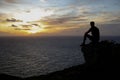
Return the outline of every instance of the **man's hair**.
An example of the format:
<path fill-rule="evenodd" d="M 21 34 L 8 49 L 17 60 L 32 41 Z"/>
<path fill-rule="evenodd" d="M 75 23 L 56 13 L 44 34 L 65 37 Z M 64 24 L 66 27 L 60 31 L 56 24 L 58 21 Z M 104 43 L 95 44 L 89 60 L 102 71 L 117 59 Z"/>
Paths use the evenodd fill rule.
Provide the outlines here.
<path fill-rule="evenodd" d="M 91 21 L 90 24 L 93 25 L 96 23 L 93 21 Z"/>

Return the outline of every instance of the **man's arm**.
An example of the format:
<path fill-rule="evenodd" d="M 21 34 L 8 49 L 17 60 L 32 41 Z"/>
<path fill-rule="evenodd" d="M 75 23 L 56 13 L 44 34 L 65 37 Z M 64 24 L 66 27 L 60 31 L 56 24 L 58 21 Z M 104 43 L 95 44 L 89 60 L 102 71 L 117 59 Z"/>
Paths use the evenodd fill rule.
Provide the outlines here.
<path fill-rule="evenodd" d="M 91 27 L 86 33 L 85 31 L 85 35 L 87 35 L 90 31 L 91 33 Z"/>

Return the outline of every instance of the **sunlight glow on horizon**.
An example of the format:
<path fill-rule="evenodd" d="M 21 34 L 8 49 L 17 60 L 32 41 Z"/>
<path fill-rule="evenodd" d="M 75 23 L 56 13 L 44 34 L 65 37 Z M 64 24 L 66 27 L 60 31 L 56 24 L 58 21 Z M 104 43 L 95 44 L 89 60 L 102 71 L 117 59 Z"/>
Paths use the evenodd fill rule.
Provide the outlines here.
<path fill-rule="evenodd" d="M 43 30 L 43 28 L 38 26 L 32 25 L 32 26 L 31 30 L 27 31 L 28 33 L 33 34 L 40 32 L 44 31 Z"/>

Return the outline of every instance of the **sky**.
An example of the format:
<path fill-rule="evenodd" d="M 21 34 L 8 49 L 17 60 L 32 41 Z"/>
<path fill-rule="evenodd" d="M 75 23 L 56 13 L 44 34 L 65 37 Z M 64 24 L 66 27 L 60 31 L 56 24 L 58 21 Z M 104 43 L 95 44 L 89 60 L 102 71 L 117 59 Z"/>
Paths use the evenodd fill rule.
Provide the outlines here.
<path fill-rule="evenodd" d="M 120 0 L 0 0 L 0 36 L 82 36 L 90 27 L 89 23 L 91 22 L 89 21 L 95 21 L 96 25 L 100 30 L 101 35 L 104 36 L 120 36 Z"/>

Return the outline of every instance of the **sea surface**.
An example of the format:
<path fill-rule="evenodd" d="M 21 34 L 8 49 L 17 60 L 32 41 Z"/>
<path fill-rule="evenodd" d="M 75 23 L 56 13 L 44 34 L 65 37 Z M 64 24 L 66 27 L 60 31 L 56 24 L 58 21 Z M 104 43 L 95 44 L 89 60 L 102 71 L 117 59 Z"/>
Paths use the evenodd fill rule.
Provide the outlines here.
<path fill-rule="evenodd" d="M 72 66 L 79 65 L 85 63 L 84 57 L 82 52 L 81 51 L 80 45 L 82 41 L 82 37 L 76 36 L 72 37 L 63 36 L 65 37 L 0 37 L 0 73 L 3 73 L 15 76 L 23 77 L 27 77 L 34 76 L 42 75 L 56 71 L 62 70 L 66 68 L 68 68 Z M 120 37 L 102 37 L 102 40 L 113 40 L 119 42 L 120 42 Z"/>

